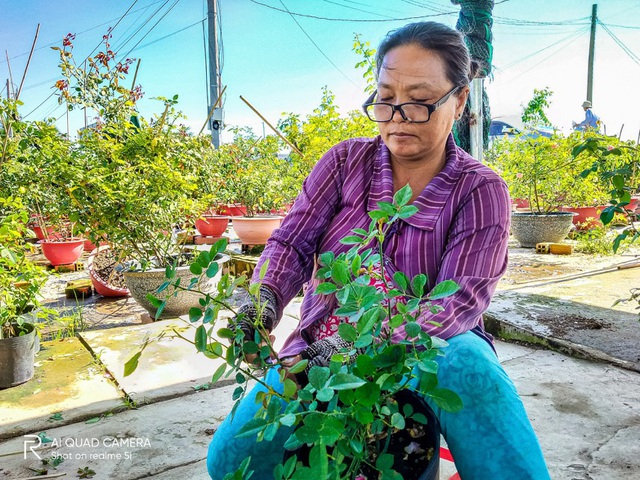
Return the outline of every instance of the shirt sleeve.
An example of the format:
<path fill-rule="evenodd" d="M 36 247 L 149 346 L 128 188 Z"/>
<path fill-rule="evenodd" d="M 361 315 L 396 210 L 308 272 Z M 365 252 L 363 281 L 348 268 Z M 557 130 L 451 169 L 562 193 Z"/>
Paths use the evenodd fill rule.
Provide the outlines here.
<path fill-rule="evenodd" d="M 510 225 L 510 201 L 507 186 L 500 180 L 489 180 L 473 190 L 461 206 L 451 226 L 442 261 L 435 285 L 445 280 L 454 280 L 460 287 L 456 293 L 443 299 L 432 301 L 433 305 L 440 305 L 444 310 L 434 315 L 427 310 L 418 319 L 424 330 L 431 335 L 447 339 L 476 327 L 481 321 L 482 315 L 488 307 L 499 280 L 506 270 L 508 259 L 507 251 Z M 434 326 L 429 321 L 439 322 L 442 326 Z"/>
<path fill-rule="evenodd" d="M 278 298 L 277 316 L 279 320 L 285 307 L 301 289 L 303 284 L 311 278 L 314 265 L 314 257 L 318 247 L 318 242 L 326 230 L 340 203 L 342 186 L 342 159 L 346 157 L 347 149 L 346 143 L 341 143 L 327 152 L 318 162 L 303 183 L 301 192 L 296 199 L 292 208 L 283 221 L 280 227 L 273 232 L 255 268 L 252 281 L 260 281 L 259 272 L 261 267 L 268 258 L 269 262 L 262 284 L 272 289 Z"/>

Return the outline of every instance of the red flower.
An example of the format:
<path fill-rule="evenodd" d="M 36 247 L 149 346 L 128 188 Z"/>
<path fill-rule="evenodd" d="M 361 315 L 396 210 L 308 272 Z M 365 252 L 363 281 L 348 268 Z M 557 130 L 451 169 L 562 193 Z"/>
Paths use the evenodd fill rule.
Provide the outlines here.
<path fill-rule="evenodd" d="M 76 36 L 77 35 L 69 33 L 64 37 L 63 42 L 63 46 L 66 47 L 72 47 L 72 40 L 75 40 Z"/>
<path fill-rule="evenodd" d="M 56 88 L 62 91 L 63 90 L 67 89 L 68 85 L 68 82 L 65 80 L 58 80 L 55 84 L 55 88 Z"/>

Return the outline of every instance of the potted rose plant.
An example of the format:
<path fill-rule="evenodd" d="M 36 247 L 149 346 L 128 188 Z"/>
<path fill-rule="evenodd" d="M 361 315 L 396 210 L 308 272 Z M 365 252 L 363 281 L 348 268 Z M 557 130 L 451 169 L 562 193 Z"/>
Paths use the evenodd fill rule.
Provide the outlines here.
<path fill-rule="evenodd" d="M 418 209 L 407 204 L 412 194 L 408 186 L 395 193 L 394 204 L 379 202 L 379 209 L 370 213 L 372 221 L 368 230 L 359 229 L 343 239 L 343 243 L 353 245 L 347 253 L 324 252 L 320 257 L 321 268 L 317 272 L 318 286 L 315 294 L 336 296 L 343 321 L 337 333 L 352 346 L 333 356 L 330 367 L 313 366 L 308 372 L 309 383 L 300 387 L 280 369 L 285 391 L 281 394 L 271 389 L 263 394 L 260 412 L 244 426 L 239 435 L 258 436 L 259 441 L 269 441 L 281 427 L 291 432 L 285 447 L 293 453 L 274 471 L 274 478 L 356 479 L 363 474 L 397 479 L 401 470 L 405 478 L 437 478 L 438 432 L 416 438 L 417 448 L 413 452 L 419 457 L 417 470 L 406 469 L 415 459 L 400 446 L 401 456 L 394 456 L 389 448 L 408 428 L 433 429 L 436 421 L 429 419 L 409 392 L 410 383 L 423 395 L 430 397 L 442 408 L 453 411 L 461 408 L 461 400 L 454 392 L 438 387 L 436 358 L 446 343 L 423 332 L 416 319 L 422 310 L 440 311 L 431 301 L 454 294 L 459 287 L 452 281 L 441 282 L 429 292 L 425 292 L 426 276 L 418 275 L 412 279 L 400 272 L 394 274 L 394 284 L 388 292 L 369 284 L 373 275 L 384 276 L 381 246 L 392 224 L 411 215 Z M 237 286 L 246 287 L 255 298 L 260 286 L 259 282 L 247 286 L 244 276 L 234 280 L 224 274 L 216 293 L 204 293 L 201 305 L 192 309 L 187 325 L 193 329 L 194 347 L 206 357 L 224 360 L 213 376 L 212 383 L 224 377 L 234 378 L 238 385 L 232 397 L 239 399 L 247 392 L 247 381 L 262 382 L 254 367 L 270 368 L 281 364 L 267 333 L 257 323 L 255 339 L 247 339 L 241 330 L 227 328 L 227 319 L 219 318 L 222 307 L 234 313 L 228 299 Z M 196 260 L 196 271 L 207 270 L 207 275 L 215 274 L 218 266 L 208 260 L 226 247 L 223 239 Z M 125 364 L 125 376 L 133 372 L 150 338 Z M 232 478 L 244 478 L 252 466 L 248 458 Z M 257 365 L 249 366 L 241 361 L 245 354 L 258 354 Z M 307 367 L 307 359 L 288 369 L 293 374 L 302 372 Z M 392 334 L 400 328 L 405 332 L 404 339 L 397 343 L 391 343 Z M 168 274 L 167 289 L 184 288 Z M 265 262 L 259 275 L 264 276 L 269 264 Z M 419 443 L 428 438 L 435 442 L 427 445 Z M 309 451 L 307 455 L 300 449 L 304 444 Z M 176 335 L 185 338 L 184 332 L 174 331 Z M 215 332 L 221 320 L 224 327 Z"/>
<path fill-rule="evenodd" d="M 250 245 L 265 244 L 274 229 L 279 227 L 282 216 L 269 214 L 270 210 L 280 210 L 288 200 L 282 195 L 281 183 L 290 164 L 278 158 L 279 141 L 275 136 L 259 138 L 247 129 L 236 129 L 233 143 L 221 146 L 219 150 L 219 161 L 226 178 L 226 188 L 233 200 L 245 207 L 247 213 L 241 217 L 233 217 L 233 228 L 243 244 Z"/>
<path fill-rule="evenodd" d="M 205 138 L 192 138 L 178 123 L 182 115 L 175 109 L 177 97 L 157 99 L 163 107 L 159 114 L 148 120 L 137 114 L 136 102 L 142 94 L 139 85 L 131 89 L 123 87 L 131 59 L 119 62 L 110 48 L 109 35 L 105 35 L 103 49 L 88 61 L 86 70 L 74 64 L 72 41 L 68 37 L 59 50 L 61 71 L 64 79 L 58 83 L 60 100 L 70 108 L 88 108 L 98 113 L 96 124 L 82 131 L 69 157 L 65 178 L 67 194 L 75 208 L 69 215 L 70 219 L 90 231 L 94 244 L 105 238 L 115 254 L 127 286 L 134 298 L 154 316 L 157 308 L 147 300 L 147 294 L 155 291 L 164 279 L 165 269 L 170 266 L 180 266 L 179 275 L 190 275 L 186 263 L 191 255 L 176 238 L 175 231 L 190 217 L 197 217 L 205 208 L 203 202 L 211 200 L 196 187 L 204 168 L 199 160 L 205 147 Z M 162 315 L 175 316 L 185 313 L 198 300 L 189 291 L 169 299 Z"/>

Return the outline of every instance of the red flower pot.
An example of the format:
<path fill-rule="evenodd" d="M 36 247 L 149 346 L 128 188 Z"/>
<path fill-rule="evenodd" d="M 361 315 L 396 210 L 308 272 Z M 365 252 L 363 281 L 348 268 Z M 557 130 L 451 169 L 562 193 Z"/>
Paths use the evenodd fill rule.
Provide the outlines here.
<path fill-rule="evenodd" d="M 227 204 L 229 205 L 224 205 L 217 208 L 216 212 L 218 215 L 233 216 L 241 216 L 246 215 L 246 207 L 242 205 L 236 204 Z"/>
<path fill-rule="evenodd" d="M 530 204 L 528 199 L 524 198 L 517 198 L 513 200 L 513 203 L 515 203 L 516 208 L 520 208 L 524 209 L 526 208 L 530 208 Z"/>
<path fill-rule="evenodd" d="M 95 271 L 94 261 L 97 254 L 109 249 L 109 246 L 105 245 L 93 250 L 89 256 L 87 262 L 87 269 L 94 288 L 96 292 L 106 297 L 123 297 L 129 295 L 129 291 L 126 287 L 120 288 L 110 284 L 99 276 Z"/>
<path fill-rule="evenodd" d="M 229 222 L 229 217 L 223 216 L 216 216 L 204 215 L 195 221 L 196 228 L 201 235 L 213 237 L 221 237 L 227 229 Z"/>
<path fill-rule="evenodd" d="M 75 238 L 73 239 L 64 241 L 42 240 L 39 242 L 42 248 L 43 254 L 51 264 L 55 266 L 60 265 L 66 265 L 75 263 L 81 256 L 84 250 L 84 240 Z"/>
<path fill-rule="evenodd" d="M 561 210 L 565 212 L 572 212 L 577 214 L 573 218 L 573 223 L 578 230 L 586 230 L 600 226 L 603 226 L 600 220 L 600 214 L 607 206 L 588 207 L 584 207 L 563 207 Z"/>
<path fill-rule="evenodd" d="M 57 228 L 54 226 L 47 226 L 46 230 L 48 238 L 54 240 L 60 238 L 60 235 Z M 38 225 L 30 227 L 31 229 L 39 240 L 44 240 L 45 236 L 42 227 Z"/>

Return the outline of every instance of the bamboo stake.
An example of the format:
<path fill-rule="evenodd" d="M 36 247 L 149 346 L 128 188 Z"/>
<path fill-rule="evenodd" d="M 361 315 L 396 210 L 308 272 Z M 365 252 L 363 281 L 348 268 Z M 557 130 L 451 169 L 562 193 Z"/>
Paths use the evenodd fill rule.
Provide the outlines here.
<path fill-rule="evenodd" d="M 19 88 L 15 96 L 15 99 L 18 100 L 21 92 L 32 57 L 39 34 L 40 25 L 38 23 L 37 28 L 31 49 L 28 58 Z"/>
<path fill-rule="evenodd" d="M 6 49 L 5 52 L 9 76 L 9 80 L 10 84 L 8 82 L 7 86 L 7 95 L 9 99 L 10 97 L 10 90 L 9 85 L 13 86 L 13 81 L 12 72 L 8 55 L 8 51 Z"/>
<path fill-rule="evenodd" d="M 64 476 L 68 475 L 67 474 L 63 472 L 59 473 L 45 475 L 42 475 L 27 477 L 17 480 L 36 480 L 45 479 L 58 478 Z"/>
<path fill-rule="evenodd" d="M 210 119 L 213 114 L 214 111 L 218 106 L 227 87 L 228 86 L 224 86 L 216 101 L 210 111 L 207 118 L 204 123 L 198 134 L 198 135 L 202 134 L 203 131 Z"/>
<path fill-rule="evenodd" d="M 135 83 L 137 78 L 137 76 L 141 61 L 141 59 L 138 59 L 134 73 L 131 89 L 129 89 L 133 91 L 135 87 Z"/>
<path fill-rule="evenodd" d="M 303 155 L 301 151 L 294 145 L 279 131 L 263 116 L 240 94 L 240 99 L 246 103 L 269 127 L 288 145 L 297 153 L 302 157 Z"/>

